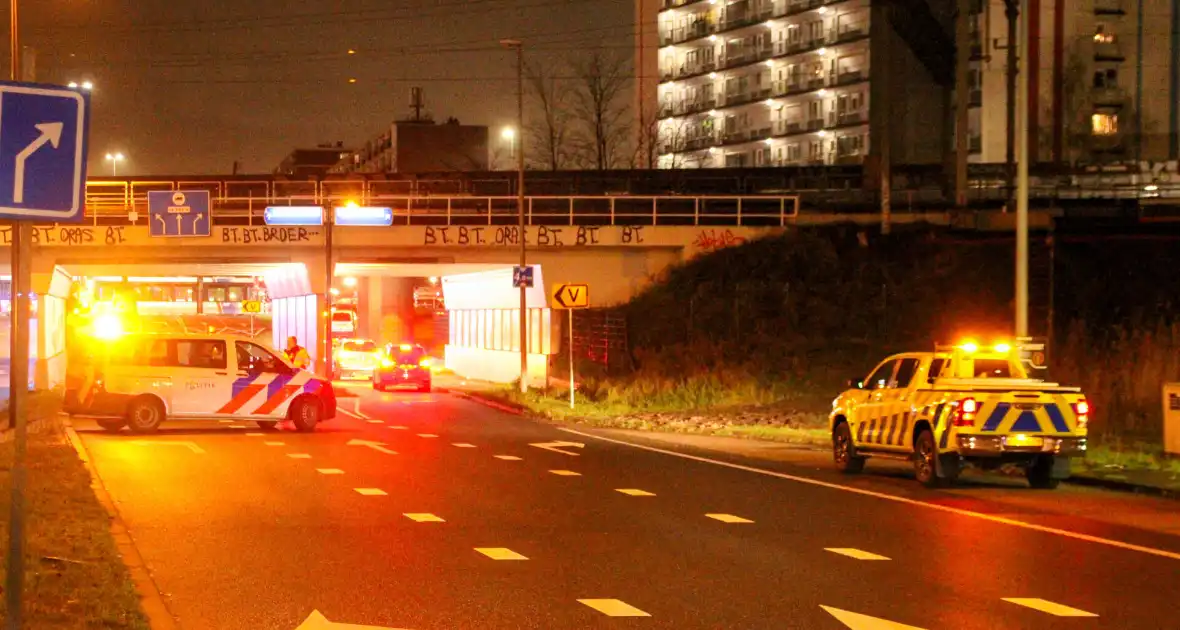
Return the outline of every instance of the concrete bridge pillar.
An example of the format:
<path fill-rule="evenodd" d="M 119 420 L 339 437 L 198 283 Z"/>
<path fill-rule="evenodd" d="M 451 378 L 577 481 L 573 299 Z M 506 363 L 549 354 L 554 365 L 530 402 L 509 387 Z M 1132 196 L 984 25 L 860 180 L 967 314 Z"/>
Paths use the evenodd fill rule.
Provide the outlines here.
<path fill-rule="evenodd" d="M 359 335 L 373 340 L 380 344 L 416 341 L 413 337 L 414 309 L 414 281 L 410 278 L 400 278 L 373 276 L 360 279 L 357 295 L 358 297 Z"/>

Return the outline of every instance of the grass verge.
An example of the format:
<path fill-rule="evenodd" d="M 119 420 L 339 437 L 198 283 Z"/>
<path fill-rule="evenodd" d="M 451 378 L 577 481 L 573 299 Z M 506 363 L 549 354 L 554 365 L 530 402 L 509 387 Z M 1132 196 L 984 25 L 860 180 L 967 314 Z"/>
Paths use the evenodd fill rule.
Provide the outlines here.
<path fill-rule="evenodd" d="M 637 408 L 631 404 L 609 399 L 601 401 L 586 400 L 580 395 L 574 409 L 570 409 L 568 389 L 533 390 L 523 395 L 515 386 L 479 391 L 479 396 L 523 407 L 536 417 L 558 424 L 577 424 L 586 426 L 738 437 L 812 446 L 828 446 L 827 415 L 812 411 L 802 411 L 795 405 L 781 402 L 772 404 L 730 404 L 702 407 L 667 404 Z"/>
<path fill-rule="evenodd" d="M 27 459 L 24 620 L 25 627 L 42 629 L 123 628 L 148 630 L 149 626 L 141 611 L 138 596 L 113 541 L 108 514 L 97 501 L 91 487 L 91 478 L 54 417 L 29 435 Z M 14 444 L 9 441 L 0 445 L 0 486 L 5 489 L 0 497 L 0 537 L 7 542 Z M 51 404 L 41 401 L 31 407 L 46 409 Z M 0 551 L 6 564 L 7 544 Z"/>

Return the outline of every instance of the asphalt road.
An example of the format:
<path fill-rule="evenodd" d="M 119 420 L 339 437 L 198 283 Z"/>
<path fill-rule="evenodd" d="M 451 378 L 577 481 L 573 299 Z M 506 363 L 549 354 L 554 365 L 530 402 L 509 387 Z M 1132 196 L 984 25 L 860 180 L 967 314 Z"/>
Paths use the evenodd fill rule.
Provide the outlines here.
<path fill-rule="evenodd" d="M 1176 628 L 1180 585 L 1180 503 L 1067 488 L 1054 493 L 987 485 L 948 492 L 927 491 L 897 472 L 845 479 L 817 460 L 771 461 L 657 443 L 615 434 L 577 435 L 443 394 L 383 393 L 358 388 L 360 399 L 341 398 L 342 416 L 311 434 L 257 431 L 252 425 L 187 422 L 148 437 L 106 434 L 84 420 L 75 425 L 180 628 L 274 630 L 363 627 L 426 629 L 532 628 L 925 629 L 1092 628 Z M 1117 505 L 1146 519 L 1106 517 Z"/>

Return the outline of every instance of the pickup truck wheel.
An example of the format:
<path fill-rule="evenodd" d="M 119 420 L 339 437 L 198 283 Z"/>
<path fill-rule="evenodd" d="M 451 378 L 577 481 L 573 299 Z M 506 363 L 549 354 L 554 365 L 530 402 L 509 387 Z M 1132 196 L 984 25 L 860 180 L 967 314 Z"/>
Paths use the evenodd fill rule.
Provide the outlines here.
<path fill-rule="evenodd" d="M 842 422 L 836 428 L 833 434 L 833 454 L 836 467 L 840 472 L 848 474 L 857 474 L 863 471 L 865 464 L 865 458 L 857 456 L 855 446 L 852 441 L 850 430 L 846 422 Z"/>
<path fill-rule="evenodd" d="M 1042 456 L 1035 459 L 1026 469 L 1026 477 L 1031 488 L 1036 489 L 1056 489 L 1059 483 L 1059 479 L 1054 478 L 1052 474 L 1054 466 L 1054 456 Z"/>
<path fill-rule="evenodd" d="M 918 481 L 927 487 L 932 488 L 940 486 L 941 482 L 937 474 L 937 466 L 936 462 L 938 455 L 933 434 L 929 429 L 923 429 L 916 439 L 914 448 L 915 452 L 914 459 L 915 474 Z"/>

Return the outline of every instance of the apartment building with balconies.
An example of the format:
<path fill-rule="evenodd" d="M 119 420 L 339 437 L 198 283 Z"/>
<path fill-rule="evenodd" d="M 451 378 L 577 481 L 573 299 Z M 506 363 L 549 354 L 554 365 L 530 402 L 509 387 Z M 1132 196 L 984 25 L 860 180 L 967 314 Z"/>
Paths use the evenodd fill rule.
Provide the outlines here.
<path fill-rule="evenodd" d="M 1036 0 L 1030 3 L 1036 20 L 1031 20 L 1027 55 L 1037 62 L 1030 67 L 1029 141 L 1030 159 L 1037 162 L 1097 162 L 1131 160 L 1158 161 L 1180 159 L 1180 32 L 1175 28 L 1176 10 L 1172 0 Z M 973 78 L 982 90 L 982 108 L 975 113 L 982 138 L 981 160 L 988 162 L 1004 162 L 1007 151 L 1007 19 L 1003 0 L 984 0 L 971 28 L 982 33 L 980 51 L 973 58 Z"/>
<path fill-rule="evenodd" d="M 894 158 L 916 163 L 943 161 L 948 145 L 948 84 L 945 76 L 945 21 L 936 17 L 925 0 L 912 1 L 920 8 L 915 23 L 897 30 L 895 23 L 911 19 L 870 0 L 666 0 L 655 7 L 659 52 L 647 69 L 640 68 L 641 83 L 648 72 L 656 71 L 660 166 L 664 168 L 707 167 L 745 167 L 863 163 L 888 133 Z M 944 34 L 931 46 L 921 29 L 933 25 Z M 910 45 L 916 36 L 923 41 L 917 47 Z"/>

